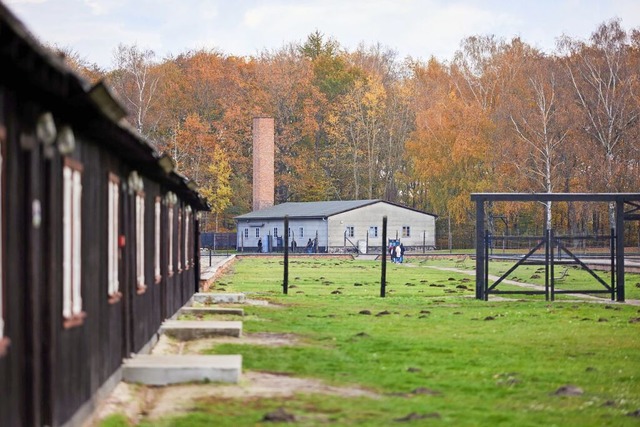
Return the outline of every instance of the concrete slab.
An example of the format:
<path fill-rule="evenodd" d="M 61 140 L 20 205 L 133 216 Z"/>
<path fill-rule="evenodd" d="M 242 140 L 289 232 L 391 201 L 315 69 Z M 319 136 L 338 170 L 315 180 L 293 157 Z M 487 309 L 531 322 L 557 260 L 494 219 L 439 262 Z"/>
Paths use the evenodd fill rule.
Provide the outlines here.
<path fill-rule="evenodd" d="M 204 338 L 209 338 L 217 336 L 227 336 L 240 337 L 242 333 L 242 321 L 204 321 L 200 320 L 192 321 L 167 320 L 161 325 L 160 332 L 179 340 L 186 341 Z"/>
<path fill-rule="evenodd" d="M 213 307 L 184 307 L 179 310 L 178 315 L 214 315 L 218 314 L 223 315 L 231 315 L 244 316 L 244 310 L 241 308 L 235 308 Z"/>
<path fill-rule="evenodd" d="M 135 357 L 124 361 L 122 373 L 125 382 L 153 385 L 164 385 L 200 381 L 232 383 L 238 383 L 241 375 L 242 365 L 242 355 L 136 355 Z"/>
<path fill-rule="evenodd" d="M 245 295 L 241 293 L 197 293 L 192 296 L 192 301 L 197 303 L 206 304 L 235 303 L 243 303 L 245 300 Z"/>

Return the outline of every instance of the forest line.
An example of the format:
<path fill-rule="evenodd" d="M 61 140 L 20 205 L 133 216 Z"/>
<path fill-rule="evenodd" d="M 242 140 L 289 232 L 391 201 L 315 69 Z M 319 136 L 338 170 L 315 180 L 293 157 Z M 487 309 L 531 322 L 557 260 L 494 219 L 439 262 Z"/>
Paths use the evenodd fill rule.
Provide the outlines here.
<path fill-rule="evenodd" d="M 251 124 L 253 116 L 273 115 L 276 125 L 276 202 L 360 199 L 384 199 L 450 218 L 455 227 L 466 228 L 473 222 L 473 208 L 469 195 L 473 192 L 637 192 L 640 187 L 640 97 L 640 29 L 625 30 L 618 18 L 601 23 L 586 41 L 560 36 L 554 53 L 544 53 L 520 39 L 503 40 L 491 35 L 467 37 L 450 61 L 401 59 L 392 49 L 375 44 L 348 51 L 316 30 L 303 41 L 251 57 L 238 57 L 213 50 L 191 51 L 158 60 L 152 51 L 121 44 L 114 54 L 114 70 L 104 71 L 67 51 L 68 64 L 93 81 L 105 78 L 129 113 L 130 122 L 176 160 L 178 171 L 196 180 L 214 208 L 204 229 L 230 230 L 234 228 L 233 217 L 251 210 Z M 607 207 L 562 203 L 550 207 L 552 226 L 577 233 L 600 232 L 609 228 Z M 509 218 L 512 228 L 524 232 L 543 221 L 539 206 L 507 205 L 496 207 L 496 214 Z"/>

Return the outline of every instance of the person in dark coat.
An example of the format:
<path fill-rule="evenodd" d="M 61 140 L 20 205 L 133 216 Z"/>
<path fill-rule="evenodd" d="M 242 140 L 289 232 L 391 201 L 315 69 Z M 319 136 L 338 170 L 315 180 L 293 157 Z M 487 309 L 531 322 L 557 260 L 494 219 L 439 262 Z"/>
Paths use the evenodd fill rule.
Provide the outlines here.
<path fill-rule="evenodd" d="M 258 252 L 261 253 L 262 253 L 263 244 L 262 243 L 262 239 L 260 238 L 258 242 Z"/>

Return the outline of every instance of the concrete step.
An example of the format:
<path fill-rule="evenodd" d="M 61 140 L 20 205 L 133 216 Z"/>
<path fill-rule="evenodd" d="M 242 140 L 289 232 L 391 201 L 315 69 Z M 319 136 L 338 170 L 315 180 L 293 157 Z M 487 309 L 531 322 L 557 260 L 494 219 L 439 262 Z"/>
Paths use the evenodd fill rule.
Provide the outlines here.
<path fill-rule="evenodd" d="M 244 316 L 244 311 L 242 308 L 202 307 L 182 307 L 177 315 L 214 315 L 218 314 L 223 315 L 231 315 Z"/>
<path fill-rule="evenodd" d="M 240 337 L 242 333 L 242 321 L 204 321 L 200 320 L 190 321 L 168 320 L 162 323 L 159 333 L 163 333 L 170 337 L 180 340 L 185 341 L 203 338 L 209 338 L 217 336 L 227 336 Z"/>
<path fill-rule="evenodd" d="M 122 373 L 125 382 L 153 385 L 163 385 L 199 381 L 221 382 L 228 383 L 239 383 L 242 367 L 242 355 L 136 355 L 135 357 L 124 361 Z"/>
<path fill-rule="evenodd" d="M 232 303 L 245 303 L 245 295 L 241 293 L 228 293 L 230 294 L 222 293 L 197 293 L 192 296 L 192 301 L 203 304 L 209 304 Z"/>

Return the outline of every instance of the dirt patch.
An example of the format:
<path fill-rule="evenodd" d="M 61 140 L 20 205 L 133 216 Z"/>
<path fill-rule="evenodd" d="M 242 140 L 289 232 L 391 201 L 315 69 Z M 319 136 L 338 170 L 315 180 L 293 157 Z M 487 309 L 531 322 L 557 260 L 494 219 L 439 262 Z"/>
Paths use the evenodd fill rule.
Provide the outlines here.
<path fill-rule="evenodd" d="M 165 335 L 161 335 L 151 353 L 158 355 L 185 354 L 201 354 L 205 351 L 219 344 L 224 344 L 228 343 L 237 344 L 265 346 L 275 347 L 300 345 L 301 341 L 299 337 L 293 334 L 261 333 L 245 334 L 241 337 L 233 337 L 223 336 L 205 339 L 201 339 L 185 342 L 178 341 L 170 338 Z"/>
<path fill-rule="evenodd" d="M 231 385 L 180 385 L 160 388 L 156 389 L 156 396 L 153 407 L 148 411 L 148 417 L 152 419 L 163 417 L 170 414 L 185 413 L 192 407 L 195 400 L 213 397 L 219 397 L 239 399 L 258 398 L 288 397 L 298 393 L 309 394 L 323 394 L 347 397 L 361 397 L 380 398 L 378 394 L 359 388 L 330 386 L 319 380 L 313 379 L 299 378 L 271 373 L 253 372 L 248 372 L 243 375 L 240 383 Z"/>
<path fill-rule="evenodd" d="M 158 341 L 155 345 L 151 351 L 151 354 L 158 355 L 162 355 L 181 354 L 181 350 L 185 343 L 170 338 L 163 334 L 159 337 Z"/>
<path fill-rule="evenodd" d="M 87 426 L 98 426 L 97 420 L 103 419 L 110 414 L 117 413 L 124 414 L 134 425 L 145 419 L 151 420 L 173 415 L 185 414 L 193 410 L 194 402 L 200 399 L 217 398 L 236 399 L 288 397 L 298 394 L 322 394 L 339 396 L 347 398 L 366 397 L 375 399 L 380 398 L 378 394 L 361 388 L 353 387 L 341 387 L 328 385 L 318 379 L 299 378 L 274 373 L 254 372 L 245 372 L 239 384 L 196 384 L 176 385 L 161 387 L 153 387 L 120 383 L 98 411 L 95 420 Z"/>
<path fill-rule="evenodd" d="M 238 338 L 230 337 L 219 337 L 215 338 L 198 340 L 187 343 L 185 350 L 188 354 L 199 354 L 208 349 L 218 344 L 223 344 L 227 343 L 276 347 L 283 346 L 292 346 L 300 344 L 300 338 L 293 334 L 261 333 L 255 333 L 253 334 L 243 334 L 243 336 Z"/>
<path fill-rule="evenodd" d="M 120 413 L 128 418 L 128 419 L 137 423 L 140 419 L 140 415 L 143 411 L 144 403 L 144 394 L 141 390 L 141 386 L 120 382 L 112 392 L 103 402 L 92 418 L 85 424 L 85 427 L 99 426 L 99 421 L 112 414 Z"/>

